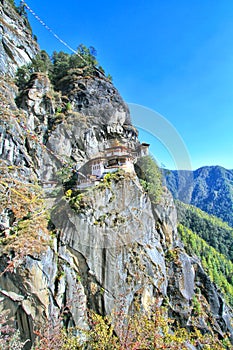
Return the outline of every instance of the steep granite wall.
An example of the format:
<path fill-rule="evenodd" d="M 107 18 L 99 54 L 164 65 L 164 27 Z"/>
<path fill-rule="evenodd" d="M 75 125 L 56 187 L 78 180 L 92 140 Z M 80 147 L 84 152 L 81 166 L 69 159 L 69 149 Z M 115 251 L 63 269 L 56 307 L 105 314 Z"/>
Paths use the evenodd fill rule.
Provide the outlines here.
<path fill-rule="evenodd" d="M 187 255 L 177 235 L 176 211 L 171 195 L 164 187 L 161 197 L 155 206 L 141 186 L 136 174 L 120 173 L 83 193 L 76 192 L 74 173 L 89 160 L 111 144 L 114 139 L 131 148 L 138 147 L 137 131 L 132 125 L 127 107 L 113 85 L 103 76 L 85 76 L 81 72 L 60 82 L 60 92 L 55 92 L 46 74 L 35 73 L 26 87 L 17 97 L 17 106 L 13 98 L 18 94 L 15 84 L 4 77 L 2 92 L 0 135 L 1 178 L 0 183 L 1 196 L 0 229 L 1 240 L 0 251 L 0 313 L 8 315 L 9 323 L 20 331 L 23 340 L 31 339 L 24 347 L 29 350 L 35 337 L 35 331 L 50 323 L 55 327 L 63 315 L 63 322 L 66 327 L 73 326 L 87 327 L 87 310 L 92 309 L 101 314 L 107 314 L 123 306 L 125 312 L 132 312 L 135 299 L 139 297 L 143 310 L 149 310 L 152 304 L 160 305 L 167 304 L 170 315 L 176 318 L 182 325 L 191 328 L 195 326 L 206 332 L 215 332 L 222 338 L 227 331 L 233 334 L 230 322 L 232 315 L 220 294 L 205 273 L 198 260 Z M 25 34 L 15 34 L 28 54 L 26 58 L 16 47 L 13 60 L 10 53 L 4 49 L 7 56 L 1 66 L 2 72 L 13 75 L 15 67 L 27 62 L 38 50 L 30 40 L 30 33 L 23 27 Z M 13 26 L 23 26 L 23 20 L 8 6 L 1 9 L 5 19 L 4 30 L 11 36 Z M 194 295 L 201 301 L 202 313 L 196 317 L 195 312 Z M 68 101 L 73 108 L 66 109 Z"/>
<path fill-rule="evenodd" d="M 13 77 L 18 67 L 29 63 L 39 50 L 36 42 L 32 37 L 32 33 L 30 27 L 24 24 L 29 24 L 26 19 L 18 14 L 10 4 L 7 0 L 6 1 L 2 0 L 0 3 L 0 69 L 1 75 L 6 74 Z"/>

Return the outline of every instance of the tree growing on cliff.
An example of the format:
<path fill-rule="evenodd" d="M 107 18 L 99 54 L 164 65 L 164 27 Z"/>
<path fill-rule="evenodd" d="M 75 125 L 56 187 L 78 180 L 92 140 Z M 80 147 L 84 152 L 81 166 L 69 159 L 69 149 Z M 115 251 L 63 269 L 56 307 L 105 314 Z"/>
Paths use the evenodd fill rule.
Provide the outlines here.
<path fill-rule="evenodd" d="M 97 53 L 94 47 L 90 46 L 89 48 L 82 44 L 80 44 L 77 49 L 77 54 L 68 54 L 62 51 L 58 52 L 54 52 L 52 57 L 53 69 L 52 77 L 52 81 L 55 86 L 57 82 L 64 77 L 70 73 L 68 72 L 77 69 L 84 69 L 86 73 L 93 74 L 94 70 L 98 67 L 98 62 L 96 58 Z M 104 70 L 103 73 L 104 75 Z"/>
<path fill-rule="evenodd" d="M 52 69 L 53 69 L 51 60 L 50 59 L 50 58 L 45 50 L 41 50 L 32 60 L 32 62 L 29 68 L 33 74 L 33 72 L 40 72 L 50 74 L 52 73 Z"/>
<path fill-rule="evenodd" d="M 33 58 L 30 64 L 19 67 L 16 73 L 16 77 L 15 81 L 17 86 L 18 86 L 19 90 L 23 90 L 30 79 L 32 73 L 38 72 L 43 73 L 45 73 L 51 75 L 52 73 L 52 64 L 50 59 L 48 55 L 45 50 L 42 50 Z"/>
<path fill-rule="evenodd" d="M 90 46 L 89 48 L 82 44 L 80 44 L 77 49 L 77 54 L 69 54 L 62 51 L 58 52 L 54 51 L 51 59 L 47 53 L 43 50 L 38 53 L 32 60 L 30 64 L 18 68 L 16 75 L 16 84 L 19 88 L 19 90 L 23 90 L 29 80 L 32 73 L 39 72 L 46 73 L 49 77 L 56 89 L 57 83 L 64 77 L 68 75 L 72 75 L 75 71 L 77 72 L 80 68 L 81 70 L 79 73 L 90 76 L 95 75 L 95 71 L 97 70 L 104 75 L 105 73 L 103 68 L 99 64 L 96 58 L 97 53 L 94 47 Z M 108 74 L 107 78 L 112 82 L 112 77 Z"/>
<path fill-rule="evenodd" d="M 97 58 L 96 60 L 97 53 L 95 48 L 91 46 L 88 49 L 85 45 L 81 44 L 78 46 L 77 53 L 78 54 L 72 54 L 70 57 L 70 68 L 83 67 L 87 66 L 87 65 L 91 67 L 97 67 L 98 63 Z"/>
<path fill-rule="evenodd" d="M 69 67 L 69 62 L 70 56 L 69 54 L 62 51 L 58 52 L 54 51 L 52 57 L 53 70 L 51 79 L 54 84 L 67 74 Z"/>
<path fill-rule="evenodd" d="M 150 198 L 153 203 L 157 203 L 159 200 L 162 190 L 162 177 L 161 172 L 153 157 L 149 155 L 150 156 L 145 156 L 139 159 L 136 164 L 135 167 L 136 172 L 140 180 L 140 182 L 145 191 L 149 194 Z"/>

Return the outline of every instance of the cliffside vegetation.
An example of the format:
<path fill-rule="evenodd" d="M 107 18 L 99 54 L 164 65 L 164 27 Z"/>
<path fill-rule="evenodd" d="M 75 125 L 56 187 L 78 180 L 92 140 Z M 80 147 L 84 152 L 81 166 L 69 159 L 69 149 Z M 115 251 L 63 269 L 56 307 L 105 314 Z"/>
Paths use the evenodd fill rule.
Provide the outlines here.
<path fill-rule="evenodd" d="M 20 167 L 14 166 L 9 166 L 1 161 L 0 164 L 0 173 L 1 177 L 0 184 L 0 212 L 3 217 L 5 216 L 10 218 L 9 222 L 0 225 L 0 255 L 5 254 L 12 257 L 11 258 L 7 265 L 12 269 L 16 267 L 18 263 L 21 263 L 28 254 L 34 255 L 40 253 L 47 248 L 49 241 L 49 234 L 47 229 L 48 223 L 48 214 L 45 208 L 42 189 L 38 185 L 18 180 L 15 176 L 15 172 L 20 171 Z"/>
<path fill-rule="evenodd" d="M 167 310 L 165 307 L 154 307 L 152 313 L 140 311 L 140 306 L 136 302 L 136 308 L 133 316 L 126 315 L 123 311 L 119 311 L 107 316 L 101 316 L 92 311 L 89 312 L 89 321 L 90 329 L 72 328 L 67 331 L 58 325 L 52 328 L 48 325 L 44 326 L 44 331 L 37 332 L 38 338 L 32 350 L 45 350 L 49 349 L 58 350 L 82 350 L 86 349 L 99 350 L 124 350 L 149 349 L 153 350 L 164 349 L 176 350 L 185 349 L 189 350 L 193 346 L 207 350 L 223 350 L 229 348 L 231 345 L 227 336 L 221 341 L 215 336 L 209 333 L 203 334 L 196 327 L 191 331 L 181 327 L 174 325 L 174 321 L 168 317 Z M 73 336 L 77 330 L 81 336 Z"/>
<path fill-rule="evenodd" d="M 24 9 L 24 6 L 22 1 L 20 1 L 20 6 L 17 6 L 14 0 L 5 0 L 9 2 L 9 3 L 19 14 L 26 15 L 26 13 Z"/>
<path fill-rule="evenodd" d="M 55 88 L 56 89 L 59 81 L 63 78 L 75 74 L 91 75 L 95 75 L 97 70 L 104 75 L 104 70 L 98 63 L 97 58 L 96 60 L 97 53 L 94 47 L 87 48 L 84 44 L 80 44 L 77 49 L 77 54 L 69 54 L 62 51 L 58 52 L 54 52 L 51 58 L 48 55 L 44 50 L 41 51 L 33 58 L 31 63 L 23 66 L 19 68 L 16 74 L 16 83 L 20 90 L 24 89 L 28 82 L 32 73 L 39 72 L 48 74 L 49 77 Z M 106 76 L 110 80 L 112 79 L 110 75 Z"/>
<path fill-rule="evenodd" d="M 23 19 L 25 25 L 30 31 L 32 34 L 32 29 L 28 19 L 26 10 L 25 9 L 25 5 L 22 0 L 21 2 L 20 0 L 20 4 L 21 5 L 17 6 L 14 0 L 4 0 L 6 1 L 10 2 L 9 3 L 13 8 Z M 35 35 L 34 38 L 35 40 Z"/>
<path fill-rule="evenodd" d="M 162 177 L 161 172 L 153 157 L 149 155 L 150 156 L 145 156 L 141 158 L 139 158 L 135 166 L 135 170 L 140 180 L 140 182 L 145 191 L 149 194 L 150 198 L 153 203 L 157 203 L 159 200 L 162 193 Z"/>

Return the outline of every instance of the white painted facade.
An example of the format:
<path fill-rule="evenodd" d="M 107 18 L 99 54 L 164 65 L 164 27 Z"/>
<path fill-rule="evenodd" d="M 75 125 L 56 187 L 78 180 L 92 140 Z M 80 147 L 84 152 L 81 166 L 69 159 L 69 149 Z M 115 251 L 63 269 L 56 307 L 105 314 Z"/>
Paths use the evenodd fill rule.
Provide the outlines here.
<path fill-rule="evenodd" d="M 96 176 L 97 177 L 102 177 L 100 176 L 104 173 L 105 169 L 104 167 L 105 159 L 101 158 L 96 158 L 98 159 L 94 159 L 93 158 L 91 167 L 92 171 L 92 175 Z"/>
<path fill-rule="evenodd" d="M 149 144 L 145 143 L 142 143 L 140 146 L 140 155 L 141 157 L 149 155 Z"/>
<path fill-rule="evenodd" d="M 149 144 L 142 143 L 137 149 L 133 150 L 123 145 L 116 145 L 112 147 L 108 148 L 96 158 L 92 159 L 88 162 L 90 166 L 91 173 L 86 175 L 85 179 L 81 178 L 78 181 L 79 185 L 78 187 L 82 188 L 90 186 L 96 184 L 102 178 L 104 174 L 109 173 L 115 172 L 119 169 L 123 169 L 124 171 L 132 174 L 135 172 L 134 168 L 134 164 L 138 158 L 148 155 L 148 150 Z"/>

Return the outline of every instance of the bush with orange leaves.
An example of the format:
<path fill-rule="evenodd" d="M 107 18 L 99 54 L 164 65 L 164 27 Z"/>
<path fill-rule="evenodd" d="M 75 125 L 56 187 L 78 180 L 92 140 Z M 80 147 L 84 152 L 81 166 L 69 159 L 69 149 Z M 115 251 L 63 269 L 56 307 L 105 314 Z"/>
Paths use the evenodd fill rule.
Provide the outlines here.
<path fill-rule="evenodd" d="M 48 214 L 44 205 L 43 192 L 39 185 L 28 182 L 19 181 L 15 176 L 10 176 L 12 171 L 15 175 L 16 167 L 7 165 L 0 163 L 0 215 L 7 211 L 11 212 L 12 224 L 6 229 L 4 235 L 4 229 L 0 239 L 0 254 L 8 254 L 13 251 L 15 256 L 13 261 L 8 263 L 12 265 L 16 261 L 21 262 L 27 254 L 31 254 L 32 255 L 39 254 L 48 247 L 49 239 L 49 234 L 47 229 L 48 223 Z"/>
<path fill-rule="evenodd" d="M 120 312 L 114 313 L 110 316 L 101 316 L 92 311 L 89 311 L 89 330 L 77 328 L 72 328 L 67 331 L 60 326 L 54 327 L 46 327 L 45 333 L 37 333 L 38 337 L 32 350 L 74 350 L 78 349 L 83 350 L 160 350 L 164 349 L 175 350 L 195 349 L 212 350 L 217 350 L 232 349 L 231 345 L 227 336 L 225 337 L 224 341 L 220 341 L 216 335 L 210 333 L 203 335 L 200 330 L 194 328 L 191 332 L 175 324 L 167 315 L 167 309 L 164 307 L 157 307 L 150 313 L 143 312 L 138 309 L 130 316 Z"/>

